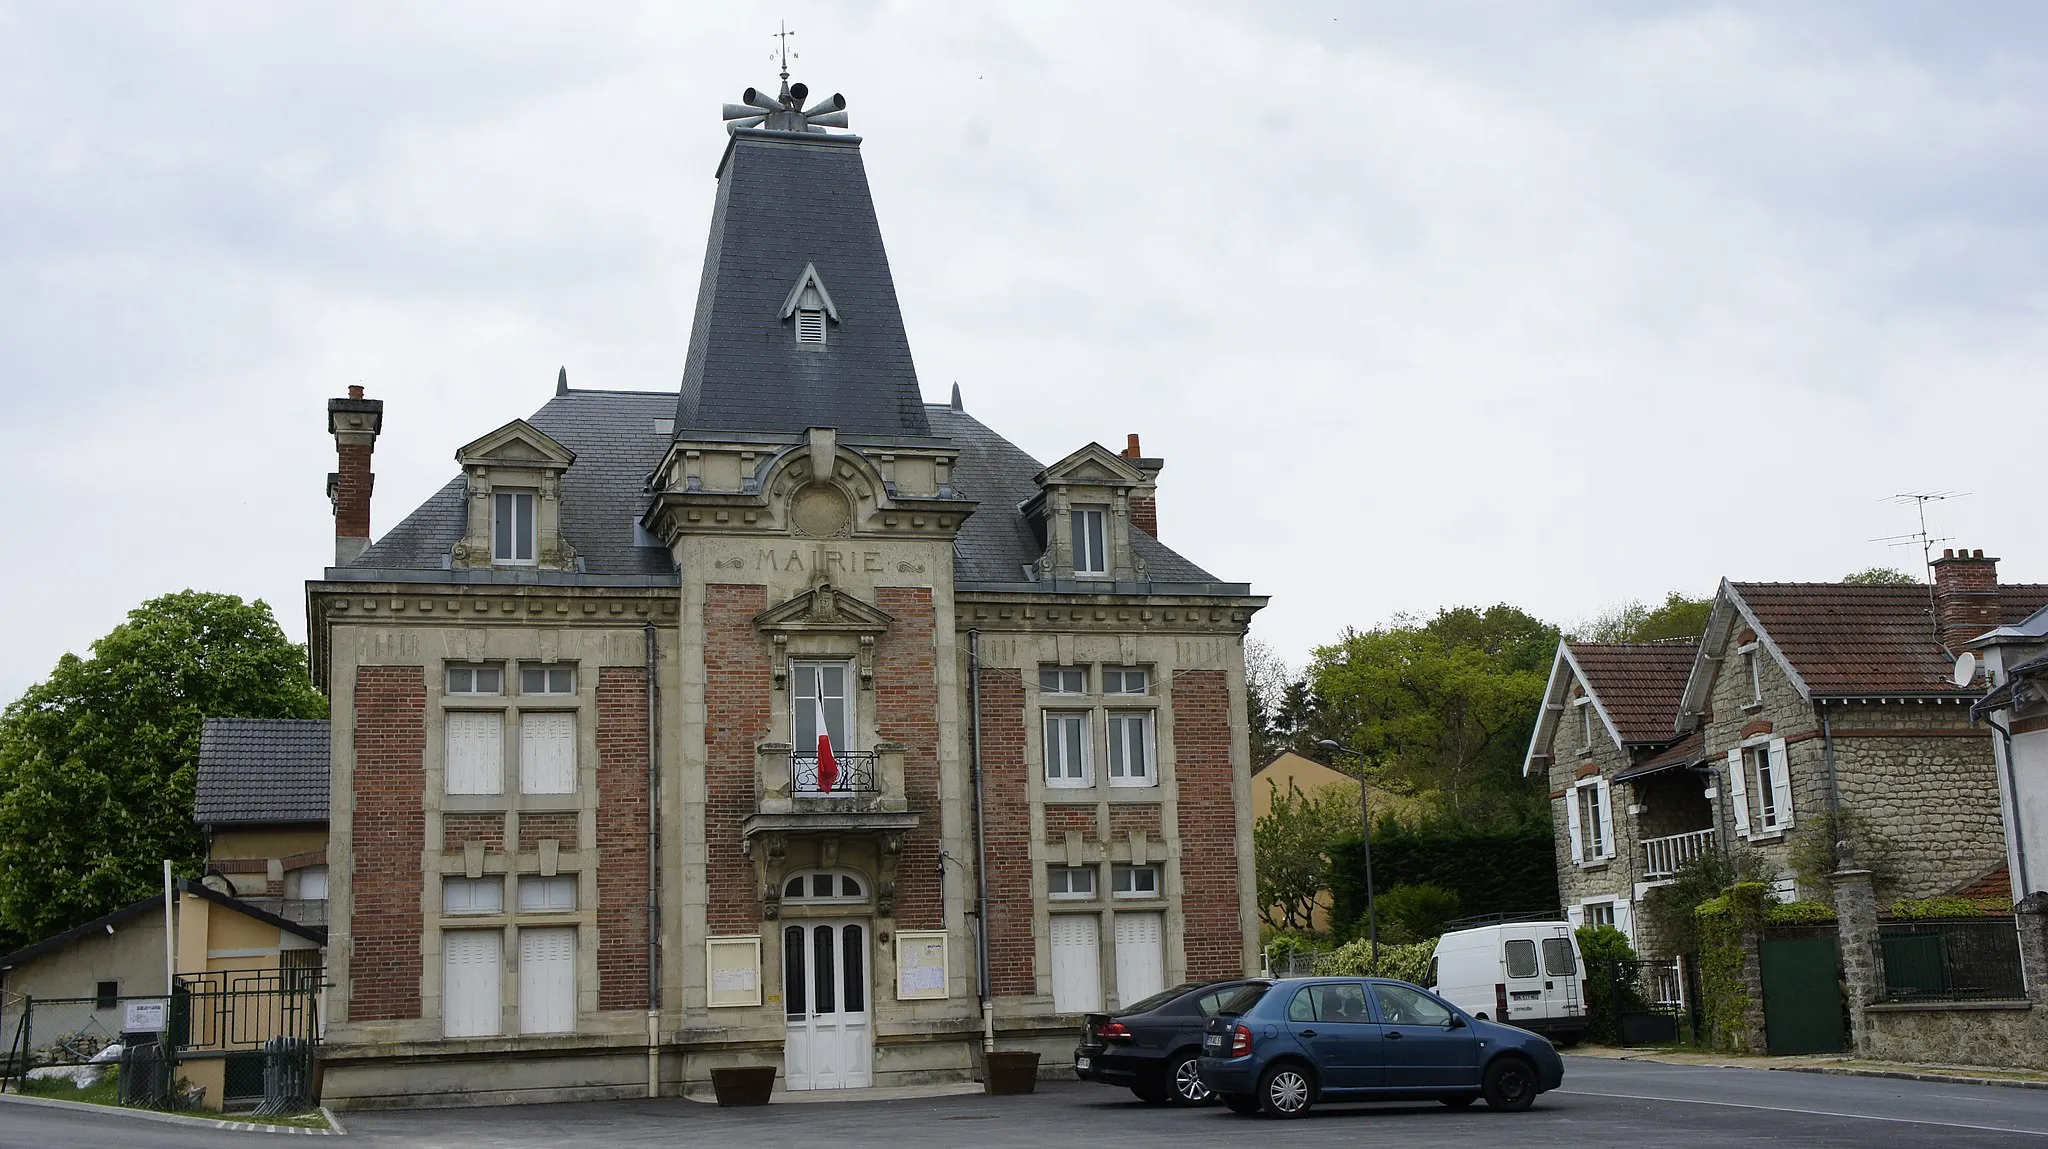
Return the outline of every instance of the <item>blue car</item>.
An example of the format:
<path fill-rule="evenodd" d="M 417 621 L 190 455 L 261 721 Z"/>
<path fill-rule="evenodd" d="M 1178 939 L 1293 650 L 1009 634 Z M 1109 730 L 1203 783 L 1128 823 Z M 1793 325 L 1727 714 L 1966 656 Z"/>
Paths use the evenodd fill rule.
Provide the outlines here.
<path fill-rule="evenodd" d="M 1198 1071 L 1202 1080 L 1233 1112 L 1293 1118 L 1306 1114 L 1318 1101 L 1433 1099 L 1458 1109 L 1484 1096 L 1491 1109 L 1525 1111 L 1539 1094 L 1562 1085 L 1563 1060 L 1547 1039 L 1525 1030 L 1476 1018 L 1411 983 L 1379 978 L 1304 978 L 1249 985 L 1208 1022 Z"/>

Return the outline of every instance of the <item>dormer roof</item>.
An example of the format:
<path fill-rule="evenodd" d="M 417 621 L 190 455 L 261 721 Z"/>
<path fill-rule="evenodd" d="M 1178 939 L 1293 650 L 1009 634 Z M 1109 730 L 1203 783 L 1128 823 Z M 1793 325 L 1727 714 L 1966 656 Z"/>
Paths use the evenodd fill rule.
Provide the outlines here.
<path fill-rule="evenodd" d="M 575 462 L 577 453 L 523 419 L 516 419 L 462 447 L 456 453 L 457 460 L 464 466 L 488 465 L 515 466 L 547 470 L 565 470 Z"/>
<path fill-rule="evenodd" d="M 1092 442 L 1038 472 L 1032 479 L 1040 488 L 1058 484 L 1116 487 L 1138 486 L 1148 481 L 1151 476 L 1132 465 L 1131 461 L 1108 450 L 1097 443 Z"/>
<path fill-rule="evenodd" d="M 788 320 L 800 309 L 821 310 L 834 322 L 840 322 L 840 315 L 814 264 L 807 263 L 802 274 L 785 299 L 779 317 Z"/>

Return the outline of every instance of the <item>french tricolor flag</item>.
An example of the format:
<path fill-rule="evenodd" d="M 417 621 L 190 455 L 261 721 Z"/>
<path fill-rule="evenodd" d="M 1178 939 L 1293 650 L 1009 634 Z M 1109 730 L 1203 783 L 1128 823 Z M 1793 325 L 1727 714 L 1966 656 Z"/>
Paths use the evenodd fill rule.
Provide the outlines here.
<path fill-rule="evenodd" d="M 833 790 L 838 779 L 838 768 L 831 744 L 823 698 L 822 668 L 815 669 L 816 689 L 814 696 L 815 722 L 817 733 L 817 778 L 818 788 L 821 793 L 828 793 Z"/>

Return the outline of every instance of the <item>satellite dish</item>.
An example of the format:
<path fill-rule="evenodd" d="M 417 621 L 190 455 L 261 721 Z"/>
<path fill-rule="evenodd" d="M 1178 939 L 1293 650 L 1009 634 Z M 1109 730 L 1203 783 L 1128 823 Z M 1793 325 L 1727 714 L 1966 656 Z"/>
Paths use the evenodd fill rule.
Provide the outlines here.
<path fill-rule="evenodd" d="M 1957 657 L 1954 666 L 1952 681 L 1958 688 L 1967 688 L 1975 679 L 1977 660 L 1974 652 L 1964 652 Z"/>

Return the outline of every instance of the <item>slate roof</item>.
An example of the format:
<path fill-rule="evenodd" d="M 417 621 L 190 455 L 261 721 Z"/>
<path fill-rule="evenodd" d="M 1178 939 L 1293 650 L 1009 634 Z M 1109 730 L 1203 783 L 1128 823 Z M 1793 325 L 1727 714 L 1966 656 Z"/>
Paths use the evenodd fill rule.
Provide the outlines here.
<path fill-rule="evenodd" d="M 723 161 L 676 417 L 678 430 L 794 432 L 827 425 L 848 436 L 926 436 L 930 432 L 857 137 L 744 130 L 734 133 Z M 797 344 L 790 322 L 781 317 L 784 301 L 809 265 L 814 265 L 839 315 L 822 346 Z"/>
<path fill-rule="evenodd" d="M 1979 689 L 1954 687 L 1951 662 L 1934 635 L 1928 587 L 1920 585 L 1869 585 L 1830 583 L 1730 583 L 1730 587 L 1755 618 L 1760 628 L 1815 695 L 1829 696 L 1897 694 L 1975 696 Z M 2003 584 L 1999 586 L 2001 624 L 2019 623 L 2048 602 L 2048 584 Z"/>
<path fill-rule="evenodd" d="M 325 720 L 207 718 L 203 724 L 193 820 L 200 825 L 324 822 L 329 818 L 330 724 Z"/>
<path fill-rule="evenodd" d="M 930 405 L 926 410 L 932 433 L 951 441 L 961 452 L 951 472 L 954 488 L 962 497 L 979 500 L 980 506 L 963 526 L 955 542 L 955 577 L 958 582 L 1026 582 L 1025 567 L 1032 565 L 1044 550 L 1019 507 L 1040 492 L 1033 478 L 1046 466 L 968 414 L 946 405 Z M 1148 581 L 1182 583 L 1217 582 L 1213 575 L 1134 527 L 1133 545 L 1145 562 Z"/>
<path fill-rule="evenodd" d="M 1624 743 L 1666 743 L 1675 736 L 1678 708 L 1698 651 L 1697 642 L 1611 644 L 1572 642 L 1567 645 L 1588 686 L 1617 728 Z"/>
<path fill-rule="evenodd" d="M 578 552 L 587 574 L 669 576 L 674 569 L 666 548 L 636 545 L 635 524 L 647 505 L 646 481 L 672 442 L 669 432 L 657 429 L 657 421 L 675 417 L 673 393 L 562 390 L 527 421 L 577 454 L 575 463 L 563 474 L 562 533 Z M 444 570 L 451 547 L 467 529 L 463 479 L 458 475 L 363 553 L 350 567 L 383 570 Z"/>

